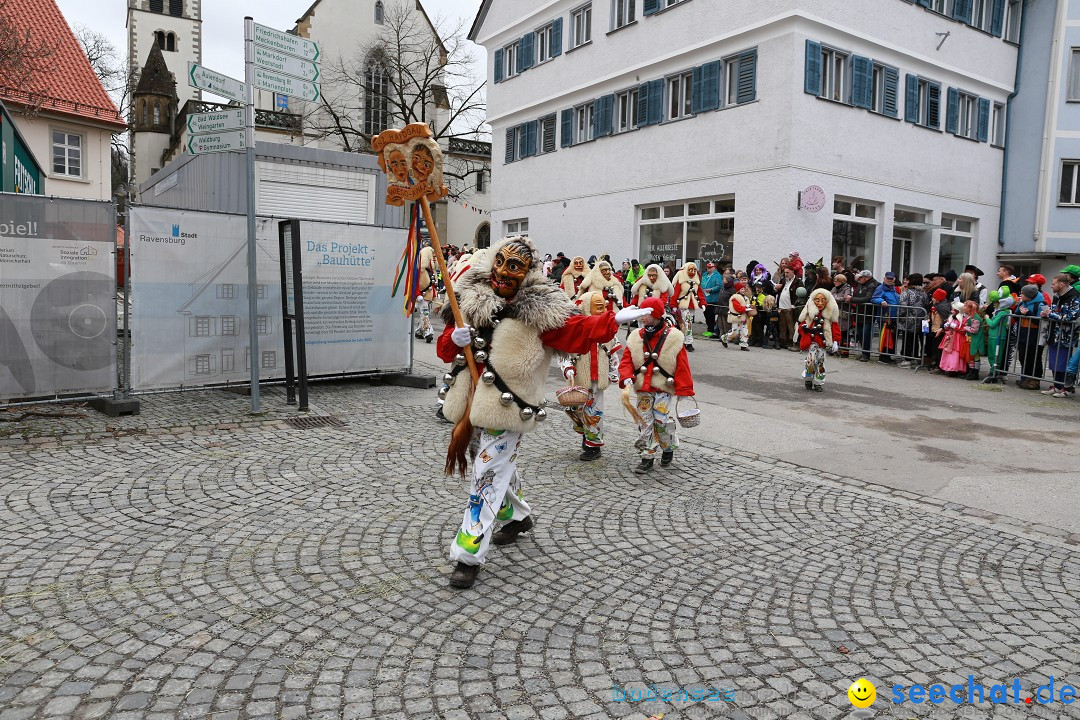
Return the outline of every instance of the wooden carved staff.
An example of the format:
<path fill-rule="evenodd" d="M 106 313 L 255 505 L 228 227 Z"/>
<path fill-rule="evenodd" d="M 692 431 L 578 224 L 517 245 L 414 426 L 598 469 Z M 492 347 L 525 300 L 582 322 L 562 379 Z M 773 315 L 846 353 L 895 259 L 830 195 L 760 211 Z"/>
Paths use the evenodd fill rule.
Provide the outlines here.
<path fill-rule="evenodd" d="M 435 257 L 439 267 L 456 327 L 460 328 L 466 325 L 462 317 L 428 201 L 437 201 L 449 193 L 442 181 L 442 152 L 432 135 L 431 128 L 425 123 L 412 123 L 400 130 L 387 130 L 372 138 L 371 147 L 377 154 L 379 165 L 388 176 L 387 205 L 402 206 L 408 201 L 418 203 L 429 231 Z M 467 467 L 467 450 L 473 431 L 470 418 L 472 395 L 470 391 L 464 414 L 452 431 L 444 469 L 447 475 L 459 474 L 464 477 Z M 461 349 L 468 363 L 474 389 L 479 380 L 479 374 L 470 345 Z"/>

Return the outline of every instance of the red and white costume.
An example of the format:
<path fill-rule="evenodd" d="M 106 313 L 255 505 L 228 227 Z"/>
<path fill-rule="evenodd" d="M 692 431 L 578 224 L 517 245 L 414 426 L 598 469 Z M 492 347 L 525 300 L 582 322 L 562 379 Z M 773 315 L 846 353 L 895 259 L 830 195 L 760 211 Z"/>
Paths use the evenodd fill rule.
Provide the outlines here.
<path fill-rule="evenodd" d="M 803 376 L 807 389 L 821 390 L 825 375 L 825 356 L 827 351 L 835 351 L 841 338 L 839 306 L 830 292 L 822 287 L 812 291 L 799 318 L 797 326 L 800 349 L 807 352 Z M 826 301 L 825 307 L 819 310 L 814 299 L 823 297 Z"/>
<path fill-rule="evenodd" d="M 693 342 L 692 329 L 696 311 L 705 307 L 706 301 L 701 285 L 701 275 L 695 263 L 688 261 L 673 279 L 673 292 L 671 300 L 671 307 L 679 311 L 680 326 L 684 336 L 684 343 L 690 346 Z"/>
<path fill-rule="evenodd" d="M 673 286 L 661 267 L 655 263 L 647 267 L 645 273 L 633 284 L 631 292 L 631 305 L 641 306 L 643 300 L 649 297 L 658 298 L 666 308 L 673 293 Z M 656 270 L 657 279 L 654 284 L 649 278 L 650 270 Z"/>

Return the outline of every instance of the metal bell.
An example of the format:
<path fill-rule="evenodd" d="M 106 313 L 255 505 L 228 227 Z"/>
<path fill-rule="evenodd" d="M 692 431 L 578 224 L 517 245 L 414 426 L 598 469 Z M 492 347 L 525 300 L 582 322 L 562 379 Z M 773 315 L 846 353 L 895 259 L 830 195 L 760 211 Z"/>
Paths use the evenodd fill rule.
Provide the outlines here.
<path fill-rule="evenodd" d="M 486 340 L 482 337 L 478 337 L 474 339 L 473 344 L 476 349 L 481 350 L 485 348 L 487 344 Z"/>
<path fill-rule="evenodd" d="M 443 385 L 438 392 L 439 399 L 445 399 L 451 389 L 449 385 Z"/>
<path fill-rule="evenodd" d="M 534 410 L 530 407 L 525 407 L 521 409 L 519 414 L 521 419 L 527 421 L 532 419 L 534 415 Z"/>
<path fill-rule="evenodd" d="M 669 387 L 673 387 L 675 383 L 674 378 L 672 377 L 667 377 L 665 380 L 665 384 Z"/>
<path fill-rule="evenodd" d="M 660 358 L 659 357 L 658 353 L 652 352 L 650 358 L 654 361 L 658 360 Z"/>
<path fill-rule="evenodd" d="M 459 366 L 464 366 L 466 363 L 466 359 L 463 353 L 458 353 L 454 359 L 454 365 Z"/>
<path fill-rule="evenodd" d="M 453 385 L 455 380 L 455 375 L 450 373 L 446 373 L 443 377 L 444 384 L 449 385 Z"/>
<path fill-rule="evenodd" d="M 503 392 L 500 397 L 500 403 L 504 406 L 506 406 L 513 402 L 513 395 L 508 392 Z"/>
<path fill-rule="evenodd" d="M 544 421 L 547 417 L 547 413 L 545 409 L 541 407 L 535 413 L 535 419 L 538 421 Z"/>
<path fill-rule="evenodd" d="M 481 350 L 475 353 L 474 356 L 475 361 L 479 363 L 486 363 L 488 359 L 488 352 Z"/>
<path fill-rule="evenodd" d="M 495 375 L 492 371 L 488 370 L 481 374 L 480 378 L 482 382 L 489 385 L 495 383 Z"/>
<path fill-rule="evenodd" d="M 492 322 L 492 326 L 495 327 L 499 325 L 501 321 L 500 319 L 494 319 Z"/>

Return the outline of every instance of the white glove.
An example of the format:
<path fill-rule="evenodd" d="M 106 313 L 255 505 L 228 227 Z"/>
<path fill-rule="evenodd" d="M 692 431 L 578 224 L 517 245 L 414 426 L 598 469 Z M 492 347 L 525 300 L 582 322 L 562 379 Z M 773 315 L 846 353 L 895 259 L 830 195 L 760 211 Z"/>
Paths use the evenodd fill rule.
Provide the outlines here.
<path fill-rule="evenodd" d="M 834 341 L 832 344 L 832 351 L 834 354 L 838 352 L 839 346 L 838 342 Z"/>
<path fill-rule="evenodd" d="M 468 345 L 472 342 L 472 328 L 466 325 L 467 326 L 455 328 L 452 332 L 450 336 L 455 345 L 462 348 Z"/>
<path fill-rule="evenodd" d="M 630 307 L 618 311 L 615 316 L 615 319 L 618 324 L 624 324 L 635 321 L 641 318 L 648 316 L 652 311 L 646 308 Z"/>

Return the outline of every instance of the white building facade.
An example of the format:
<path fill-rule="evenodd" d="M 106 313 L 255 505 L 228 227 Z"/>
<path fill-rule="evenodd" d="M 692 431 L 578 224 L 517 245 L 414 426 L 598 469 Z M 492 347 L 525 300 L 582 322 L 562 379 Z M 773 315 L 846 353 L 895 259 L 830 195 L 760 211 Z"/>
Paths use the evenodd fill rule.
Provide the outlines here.
<path fill-rule="evenodd" d="M 489 122 L 493 129 L 492 226 L 500 235 L 527 230 L 545 252 L 634 258 L 677 265 L 686 260 L 717 260 L 740 268 L 753 259 L 770 265 L 793 250 L 809 261 L 841 254 L 849 267 L 864 267 L 876 273 L 961 269 L 969 262 L 992 267 L 996 253 L 1000 202 L 1004 107 L 1013 85 L 1017 46 L 1006 42 L 1007 0 L 881 0 L 871 3 L 794 0 L 731 0 L 720 11 L 709 0 L 562 0 L 539 7 L 521 0 L 485 0 L 469 37 L 489 49 Z"/>

